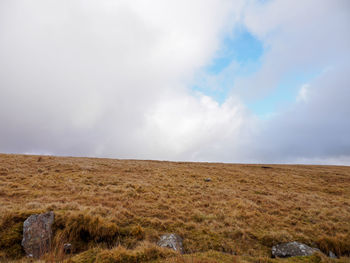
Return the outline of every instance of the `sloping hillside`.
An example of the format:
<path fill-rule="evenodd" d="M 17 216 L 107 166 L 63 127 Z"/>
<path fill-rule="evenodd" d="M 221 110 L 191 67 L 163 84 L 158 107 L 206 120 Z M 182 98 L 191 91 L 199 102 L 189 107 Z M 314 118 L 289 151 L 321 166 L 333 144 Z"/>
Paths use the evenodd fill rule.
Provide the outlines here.
<path fill-rule="evenodd" d="M 69 259 L 73 262 L 85 262 L 86 258 L 95 258 L 102 254 L 116 258 L 128 254 L 131 261 L 136 260 L 131 255 L 145 253 L 145 260 L 175 262 L 278 262 L 278 259 L 270 259 L 271 247 L 276 244 L 295 240 L 320 249 L 325 253 L 332 251 L 343 258 L 331 262 L 348 262 L 350 251 L 350 167 L 290 165 L 257 165 L 147 161 L 12 155 L 1 154 L 0 159 L 0 260 L 19 259 L 25 256 L 21 245 L 23 221 L 31 214 L 51 211 L 55 212 L 54 236 L 52 252 L 43 259 Z M 157 250 L 154 245 L 163 233 L 176 233 L 182 237 L 185 255 L 180 256 L 167 249 Z M 67 242 L 72 243 L 74 255 L 62 255 L 62 245 Z M 317 262 L 331 260 L 320 254 L 307 259 Z M 303 258 L 294 259 L 290 262 L 305 262 Z"/>

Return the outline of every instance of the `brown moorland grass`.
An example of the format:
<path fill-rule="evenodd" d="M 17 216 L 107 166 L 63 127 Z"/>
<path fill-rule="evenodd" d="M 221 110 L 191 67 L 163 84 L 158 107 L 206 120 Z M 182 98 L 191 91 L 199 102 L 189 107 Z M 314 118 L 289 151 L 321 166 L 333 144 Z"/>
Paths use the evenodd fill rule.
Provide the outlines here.
<path fill-rule="evenodd" d="M 0 154 L 0 261 L 18 260 L 25 261 L 21 244 L 23 222 L 30 214 L 51 211 L 55 212 L 54 236 L 52 252 L 42 259 L 47 261 L 64 259 L 68 262 L 238 262 L 280 262 L 270 258 L 271 246 L 278 243 L 296 240 L 321 249 L 325 253 L 332 251 L 342 258 L 333 262 L 349 262 L 350 248 L 350 167 L 298 165 L 258 165 L 124 160 Z M 174 232 L 183 237 L 186 254 L 182 256 L 154 246 L 161 234 Z M 288 259 L 288 262 L 332 262 L 320 253 L 312 257 Z M 73 243 L 74 257 L 63 256 L 62 247 L 65 242 Z M 205 178 L 212 178 L 206 183 Z"/>

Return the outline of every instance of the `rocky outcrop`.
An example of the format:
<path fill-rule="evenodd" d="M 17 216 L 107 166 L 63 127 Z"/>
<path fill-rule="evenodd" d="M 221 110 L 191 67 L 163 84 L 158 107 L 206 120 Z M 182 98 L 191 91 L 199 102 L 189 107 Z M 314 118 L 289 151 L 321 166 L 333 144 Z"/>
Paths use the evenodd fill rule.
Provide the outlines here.
<path fill-rule="evenodd" d="M 277 257 L 282 258 L 298 256 L 309 256 L 318 251 L 320 251 L 319 249 L 310 247 L 304 244 L 297 242 L 293 242 L 285 243 L 276 245 L 272 247 L 272 257 Z"/>
<path fill-rule="evenodd" d="M 182 238 L 176 234 L 170 233 L 172 234 L 165 234 L 161 236 L 159 241 L 157 243 L 158 246 L 163 247 L 169 248 L 182 254 L 184 253 L 183 247 Z"/>
<path fill-rule="evenodd" d="M 32 215 L 25 220 L 23 226 L 23 234 L 22 245 L 28 257 L 39 258 L 44 254 L 48 252 L 50 248 L 51 244 L 52 236 L 52 225 L 54 221 L 54 214 L 52 211 L 47 213 L 42 214 L 38 214 Z"/>

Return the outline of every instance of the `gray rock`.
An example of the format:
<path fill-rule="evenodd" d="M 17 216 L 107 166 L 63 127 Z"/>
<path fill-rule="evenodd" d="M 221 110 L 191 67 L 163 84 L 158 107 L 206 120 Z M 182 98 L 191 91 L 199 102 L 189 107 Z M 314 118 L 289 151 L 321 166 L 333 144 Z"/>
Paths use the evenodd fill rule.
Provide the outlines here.
<path fill-rule="evenodd" d="M 272 257 L 277 257 L 282 258 L 298 256 L 309 256 L 318 251 L 320 251 L 319 249 L 313 248 L 301 243 L 297 242 L 293 242 L 285 243 L 276 245 L 272 247 Z"/>
<path fill-rule="evenodd" d="M 337 258 L 337 256 L 331 251 L 329 251 L 329 255 L 327 255 L 331 258 Z"/>
<path fill-rule="evenodd" d="M 54 221 L 54 212 L 50 212 L 42 214 L 38 214 L 32 215 L 25 220 L 23 226 L 23 234 L 22 245 L 28 257 L 39 258 L 44 254 L 48 252 L 50 248 L 51 244 L 52 234 L 52 225 Z"/>
<path fill-rule="evenodd" d="M 203 181 L 207 182 L 211 182 L 211 178 L 207 178 Z"/>
<path fill-rule="evenodd" d="M 169 248 L 182 254 L 184 253 L 183 247 L 182 238 L 176 234 L 170 233 L 172 234 L 165 234 L 161 236 L 159 241 L 157 243 L 158 246 L 163 247 Z"/>
<path fill-rule="evenodd" d="M 63 246 L 63 250 L 65 254 L 71 254 L 72 252 L 72 244 L 70 243 L 65 243 Z"/>

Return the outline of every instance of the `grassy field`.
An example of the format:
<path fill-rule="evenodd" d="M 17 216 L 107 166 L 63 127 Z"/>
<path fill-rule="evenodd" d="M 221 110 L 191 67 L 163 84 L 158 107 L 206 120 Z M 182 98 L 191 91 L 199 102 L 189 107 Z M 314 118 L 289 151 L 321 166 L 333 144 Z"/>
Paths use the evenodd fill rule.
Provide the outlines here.
<path fill-rule="evenodd" d="M 23 221 L 30 215 L 51 210 L 55 212 L 54 236 L 52 252 L 44 257 L 43 261 L 64 260 L 71 262 L 258 262 L 349 262 L 350 248 L 350 167 L 291 165 L 258 165 L 148 161 L 13 155 L 0 154 L 0 261 L 26 261 L 21 245 Z M 270 259 L 271 245 L 294 240 L 319 248 L 326 253 L 331 250 L 342 258 L 332 261 L 321 254 L 306 258 L 280 259 Z M 154 245 L 162 233 L 178 233 L 184 240 L 185 255 L 181 256 L 167 249 L 160 249 Z M 62 255 L 62 244 L 71 241 L 75 254 L 71 257 Z"/>

